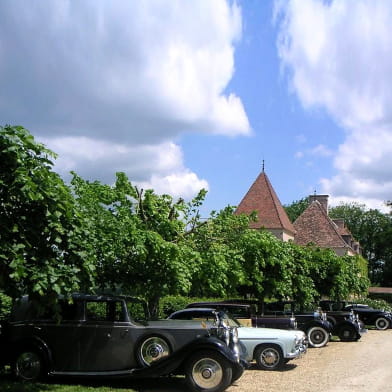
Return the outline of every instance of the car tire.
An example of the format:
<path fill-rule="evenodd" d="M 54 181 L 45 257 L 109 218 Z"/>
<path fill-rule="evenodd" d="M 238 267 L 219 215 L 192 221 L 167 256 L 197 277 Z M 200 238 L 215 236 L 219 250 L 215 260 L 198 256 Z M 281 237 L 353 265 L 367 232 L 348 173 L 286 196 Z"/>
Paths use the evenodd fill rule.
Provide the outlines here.
<path fill-rule="evenodd" d="M 307 330 L 307 337 L 309 344 L 310 347 L 319 348 L 324 346 L 328 343 L 329 339 L 329 333 L 323 328 L 319 326 L 314 326 Z"/>
<path fill-rule="evenodd" d="M 357 339 L 357 334 L 355 330 L 352 326 L 344 326 L 342 327 L 341 327 L 338 333 L 339 339 L 343 342 L 349 342 L 356 341 Z"/>
<path fill-rule="evenodd" d="M 137 359 L 139 363 L 143 366 L 150 366 L 154 362 L 167 356 L 171 354 L 172 351 L 170 345 L 165 338 L 155 335 L 143 338 L 138 345 L 137 354 Z"/>
<path fill-rule="evenodd" d="M 231 383 L 232 383 L 239 379 L 243 374 L 245 369 L 242 366 L 235 369 L 233 367 L 232 372 L 232 376 Z"/>
<path fill-rule="evenodd" d="M 255 358 L 258 368 L 264 370 L 276 370 L 282 367 L 284 363 L 284 359 L 282 349 L 278 345 L 270 344 L 263 344 L 256 349 L 255 354 Z"/>
<path fill-rule="evenodd" d="M 13 374 L 18 380 L 26 382 L 30 382 L 35 381 L 39 379 L 44 375 L 45 369 L 45 364 L 41 354 L 39 354 L 37 350 L 31 349 L 26 349 L 20 351 L 16 354 L 12 363 L 12 370 Z"/>
<path fill-rule="evenodd" d="M 223 392 L 231 383 L 233 379 L 233 370 L 228 361 L 221 354 L 208 350 L 204 350 L 196 353 L 190 357 L 185 366 L 185 380 L 189 391 L 196 392 Z"/>
<path fill-rule="evenodd" d="M 377 330 L 385 330 L 389 328 L 389 321 L 384 317 L 378 317 L 375 321 L 375 326 Z"/>

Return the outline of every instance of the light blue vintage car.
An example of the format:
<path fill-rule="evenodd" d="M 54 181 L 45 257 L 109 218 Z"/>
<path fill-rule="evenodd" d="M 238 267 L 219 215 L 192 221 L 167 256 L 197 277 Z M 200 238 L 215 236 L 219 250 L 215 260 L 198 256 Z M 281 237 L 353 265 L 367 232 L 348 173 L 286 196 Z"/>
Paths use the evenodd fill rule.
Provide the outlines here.
<path fill-rule="evenodd" d="M 299 330 L 285 330 L 269 328 L 262 328 L 244 327 L 235 319 L 231 317 L 226 313 L 210 308 L 187 308 L 173 313 L 168 317 L 171 319 L 194 320 L 216 323 L 218 319 L 218 314 L 228 325 L 238 327 L 238 336 L 241 344 L 246 353 L 248 361 L 256 361 L 258 368 L 266 370 L 275 370 L 280 368 L 290 360 L 299 358 L 307 352 L 307 341 L 305 333 Z"/>

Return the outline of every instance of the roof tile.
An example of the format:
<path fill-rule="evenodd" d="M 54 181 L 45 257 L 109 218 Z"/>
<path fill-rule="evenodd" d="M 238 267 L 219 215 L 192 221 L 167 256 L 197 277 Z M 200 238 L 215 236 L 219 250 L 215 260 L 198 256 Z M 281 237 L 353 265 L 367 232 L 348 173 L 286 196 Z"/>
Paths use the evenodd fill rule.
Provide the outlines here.
<path fill-rule="evenodd" d="M 275 192 L 265 172 L 263 170 L 259 175 L 250 188 L 238 206 L 235 212 L 237 214 L 249 214 L 256 210 L 258 217 L 258 222 L 252 222 L 250 226 L 252 228 L 259 228 L 263 227 L 267 229 L 283 229 L 293 234 L 295 233 L 294 227 L 288 217 Z"/>

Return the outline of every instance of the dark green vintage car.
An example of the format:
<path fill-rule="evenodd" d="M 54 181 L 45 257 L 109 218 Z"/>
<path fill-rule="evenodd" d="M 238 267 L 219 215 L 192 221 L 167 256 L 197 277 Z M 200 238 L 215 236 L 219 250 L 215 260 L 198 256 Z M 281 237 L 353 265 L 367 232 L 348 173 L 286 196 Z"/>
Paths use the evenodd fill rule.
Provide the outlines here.
<path fill-rule="evenodd" d="M 95 296 L 78 294 L 73 296 L 72 301 L 60 301 L 60 312 L 56 315 L 50 313 L 39 315 L 26 296 L 15 304 L 9 320 L 2 324 L 0 339 L 2 363 L 11 365 L 16 376 L 22 380 L 33 381 L 42 376 L 117 376 L 139 378 L 157 377 L 172 374 L 185 374 L 188 390 L 193 391 L 218 392 L 224 390 L 236 379 L 242 375 L 245 364 L 241 359 L 237 330 L 221 322 L 208 326 L 201 322 L 193 321 L 166 320 L 139 322 L 131 315 L 139 313 L 134 302 L 120 296 Z"/>

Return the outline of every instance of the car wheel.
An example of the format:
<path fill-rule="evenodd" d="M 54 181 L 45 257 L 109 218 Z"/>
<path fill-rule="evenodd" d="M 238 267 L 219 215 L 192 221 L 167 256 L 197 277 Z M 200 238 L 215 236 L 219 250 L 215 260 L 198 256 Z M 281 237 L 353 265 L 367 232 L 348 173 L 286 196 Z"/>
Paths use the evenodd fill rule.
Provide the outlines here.
<path fill-rule="evenodd" d="M 12 369 L 14 374 L 16 378 L 22 381 L 35 381 L 39 379 L 43 375 L 44 371 L 44 363 L 41 356 L 36 351 L 30 350 L 21 351 L 16 355 L 12 365 Z"/>
<path fill-rule="evenodd" d="M 329 334 L 324 328 L 317 326 L 315 326 L 310 328 L 307 332 L 307 336 L 309 344 L 312 347 L 319 348 L 325 346 L 329 340 Z"/>
<path fill-rule="evenodd" d="M 354 328 L 350 326 L 344 326 L 340 328 L 338 335 L 341 341 L 346 342 L 351 342 L 357 340 L 356 337 L 357 336 L 356 332 Z"/>
<path fill-rule="evenodd" d="M 388 329 L 389 325 L 389 321 L 387 319 L 383 317 L 376 318 L 375 325 L 378 330 L 384 330 Z"/>
<path fill-rule="evenodd" d="M 231 383 L 232 383 L 239 379 L 243 374 L 245 369 L 242 366 L 235 369 L 232 369 L 232 376 Z"/>
<path fill-rule="evenodd" d="M 195 392 L 222 392 L 229 386 L 233 378 L 232 368 L 228 362 L 219 354 L 212 351 L 202 351 L 193 355 L 186 363 L 185 370 L 186 382 L 190 391 Z"/>
<path fill-rule="evenodd" d="M 266 344 L 259 346 L 255 352 L 255 357 L 257 364 L 258 368 L 265 370 L 275 370 L 283 366 L 284 360 L 282 351 L 280 347 L 276 345 L 270 345 Z"/>
<path fill-rule="evenodd" d="M 137 351 L 138 361 L 144 366 L 150 366 L 154 362 L 171 354 L 171 349 L 169 343 L 163 338 L 159 336 L 151 336 L 142 340 Z"/>

